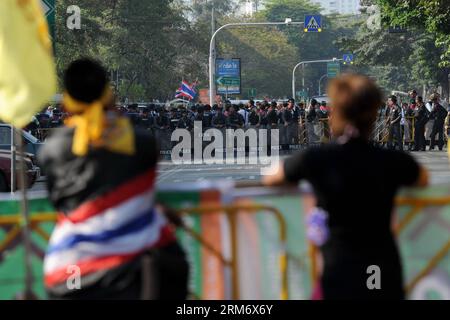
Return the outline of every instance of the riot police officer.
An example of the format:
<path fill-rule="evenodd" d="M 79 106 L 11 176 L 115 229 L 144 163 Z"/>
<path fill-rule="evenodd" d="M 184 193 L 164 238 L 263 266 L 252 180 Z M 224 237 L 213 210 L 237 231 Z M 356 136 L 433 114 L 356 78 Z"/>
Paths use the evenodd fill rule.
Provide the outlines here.
<path fill-rule="evenodd" d="M 212 107 L 208 104 L 204 106 L 204 111 L 203 115 L 202 124 L 203 128 L 207 129 L 212 127 L 212 122 L 213 114 L 211 108 Z"/>
<path fill-rule="evenodd" d="M 260 116 L 257 111 L 257 107 L 253 106 L 250 111 L 248 118 L 249 123 L 250 127 L 255 128 L 259 127 L 260 125 Z"/>
<path fill-rule="evenodd" d="M 134 126 L 138 126 L 139 122 L 138 104 L 132 104 L 128 106 L 127 116 L 129 117 L 133 125 Z"/>
<path fill-rule="evenodd" d="M 172 108 L 170 112 L 170 127 L 171 131 L 173 131 L 177 128 L 180 117 L 179 113 L 176 108 Z"/>
<path fill-rule="evenodd" d="M 229 112 L 227 120 L 227 127 L 233 129 L 237 129 L 242 128 L 244 124 L 244 120 L 242 116 L 237 112 L 236 111 L 237 106 L 233 105 L 229 107 Z"/>
<path fill-rule="evenodd" d="M 213 127 L 220 130 L 221 129 L 225 127 L 227 121 L 223 111 L 223 107 L 220 105 L 221 106 L 217 106 L 215 115 L 213 116 L 212 123 Z"/>
<path fill-rule="evenodd" d="M 433 108 L 431 114 L 435 120 L 433 126 L 430 138 L 430 150 L 433 150 L 436 144 L 435 139 L 437 134 L 439 135 L 438 142 L 438 148 L 442 151 L 444 144 L 444 124 L 448 113 L 446 109 L 439 103 L 439 97 L 437 94 L 433 94 L 431 98 Z"/>
<path fill-rule="evenodd" d="M 177 124 L 176 128 L 183 129 L 191 130 L 193 126 L 193 124 L 191 120 L 188 115 L 188 111 L 187 110 L 183 108 L 180 112 L 180 117 L 177 123 Z"/>
<path fill-rule="evenodd" d="M 425 151 L 426 147 L 425 132 L 425 126 L 428 121 L 430 113 L 426 107 L 421 96 L 416 97 L 415 123 L 414 126 L 415 127 L 414 136 L 414 151 Z"/>
<path fill-rule="evenodd" d="M 274 101 L 272 101 L 268 110 L 267 115 L 268 125 L 270 129 L 277 129 L 279 118 L 278 119 L 277 107 L 277 103 Z"/>
<path fill-rule="evenodd" d="M 160 130 L 165 130 L 170 128 L 170 121 L 168 117 L 164 108 L 160 107 L 158 107 L 156 111 L 157 113 L 155 124 L 156 128 Z"/>
<path fill-rule="evenodd" d="M 315 132 L 315 124 L 317 120 L 317 113 L 316 109 L 318 106 L 318 102 L 316 99 L 312 99 L 309 106 L 306 111 L 306 130 L 308 142 L 310 144 L 316 143 L 317 141 L 317 136 Z"/>
<path fill-rule="evenodd" d="M 294 103 L 293 99 L 290 99 L 287 106 L 286 107 L 282 113 L 282 122 L 285 127 L 285 140 L 284 142 L 288 144 L 292 144 L 295 134 L 295 129 L 294 108 Z"/>
<path fill-rule="evenodd" d="M 400 150 L 403 150 L 403 143 L 401 133 L 401 128 L 400 124 L 402 116 L 401 108 L 397 104 L 397 97 L 393 94 L 388 100 L 388 104 L 390 108 L 389 119 L 389 147 L 394 149 L 396 144 L 398 145 Z M 395 140 L 395 145 L 394 143 Z"/>
<path fill-rule="evenodd" d="M 260 126 L 258 127 L 266 129 L 268 125 L 268 119 L 267 114 L 268 116 L 267 107 L 268 109 L 268 104 L 267 102 L 263 102 L 265 103 L 261 104 L 261 107 L 259 111 L 260 121 Z"/>
<path fill-rule="evenodd" d="M 151 116 L 149 108 L 146 108 L 148 107 L 142 109 L 140 118 L 137 126 L 145 130 L 151 131 L 153 127 L 154 123 L 154 118 Z"/>

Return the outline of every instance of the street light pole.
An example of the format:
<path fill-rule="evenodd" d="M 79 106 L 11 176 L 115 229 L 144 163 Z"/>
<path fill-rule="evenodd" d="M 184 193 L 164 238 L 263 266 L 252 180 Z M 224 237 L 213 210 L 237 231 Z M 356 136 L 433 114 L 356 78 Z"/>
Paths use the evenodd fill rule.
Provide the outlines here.
<path fill-rule="evenodd" d="M 342 61 L 344 59 L 342 59 L 332 58 L 334 59 L 318 60 L 303 61 L 294 66 L 292 73 L 292 98 L 295 98 L 295 72 L 299 66 L 303 66 L 307 64 L 317 63 L 321 63 L 338 61 Z M 304 79 L 303 81 L 303 89 L 304 87 Z"/>
<path fill-rule="evenodd" d="M 304 22 L 292 22 L 291 19 L 286 19 L 286 22 L 261 22 L 239 23 L 232 23 L 226 24 L 217 29 L 212 36 L 210 41 L 209 60 L 209 98 L 211 107 L 214 103 L 215 87 L 214 79 L 215 59 L 213 52 L 214 52 L 215 40 L 216 35 L 222 30 L 226 28 L 233 27 L 242 27 L 251 26 L 255 27 L 260 26 L 264 26 L 287 25 L 304 25 Z"/>
<path fill-rule="evenodd" d="M 325 73 L 319 80 L 319 96 L 321 96 L 321 83 L 322 79 L 325 79 L 323 78 L 328 77 L 327 73 L 326 75 Z"/>

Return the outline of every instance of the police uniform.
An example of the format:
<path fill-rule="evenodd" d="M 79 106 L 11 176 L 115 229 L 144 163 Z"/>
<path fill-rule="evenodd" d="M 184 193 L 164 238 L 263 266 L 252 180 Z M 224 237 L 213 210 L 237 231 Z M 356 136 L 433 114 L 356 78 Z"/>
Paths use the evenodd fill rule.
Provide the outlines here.
<path fill-rule="evenodd" d="M 177 124 L 177 128 L 181 129 L 185 129 L 190 130 L 192 127 L 192 122 L 189 118 L 186 112 L 184 112 L 179 120 Z"/>
<path fill-rule="evenodd" d="M 294 119 L 293 110 L 287 108 L 283 111 L 282 115 L 282 119 L 283 125 L 287 125 L 285 128 L 285 143 L 288 144 L 292 144 L 294 135 L 294 126 L 295 122 Z"/>
<path fill-rule="evenodd" d="M 152 131 L 154 124 L 154 118 L 147 112 L 145 113 L 143 113 L 139 120 L 138 127 L 148 131 Z"/>
<path fill-rule="evenodd" d="M 170 120 L 168 116 L 165 111 L 160 109 L 156 118 L 155 123 L 155 136 L 157 139 L 159 143 L 160 147 L 162 151 L 167 151 L 171 149 L 171 144 L 172 146 L 170 139 L 171 135 L 170 128 Z"/>
<path fill-rule="evenodd" d="M 390 148 L 394 148 L 394 141 L 399 146 L 400 150 L 403 150 L 403 143 L 401 133 L 401 128 L 400 124 L 401 120 L 401 112 L 400 107 L 396 104 L 391 108 L 389 116 L 390 123 L 389 140 L 389 144 Z"/>
<path fill-rule="evenodd" d="M 214 128 L 221 129 L 225 127 L 226 125 L 226 118 L 223 112 L 222 113 L 222 109 L 221 109 L 217 111 L 212 120 L 212 124 Z"/>
<path fill-rule="evenodd" d="M 249 125 L 252 127 L 256 127 L 260 122 L 260 118 L 259 114 L 258 114 L 256 109 L 252 109 L 248 117 L 249 119 Z"/>
<path fill-rule="evenodd" d="M 430 113 L 426 107 L 425 104 L 421 104 L 423 105 L 419 106 L 417 111 L 416 112 L 415 121 L 414 144 L 414 150 L 417 151 L 425 151 L 426 147 L 425 132 L 425 128 L 426 124 L 428 121 Z"/>
<path fill-rule="evenodd" d="M 437 145 L 438 143 L 439 150 L 442 150 L 444 145 L 444 126 L 445 120 L 448 114 L 447 110 L 441 105 L 439 103 L 435 104 L 431 113 L 433 117 L 435 120 L 433 126 L 433 127 L 430 138 L 430 150 L 434 149 L 434 147 L 436 143 L 435 141 L 436 135 L 439 135 L 438 141 Z"/>
<path fill-rule="evenodd" d="M 237 112 L 233 112 L 228 115 L 227 122 L 227 127 L 233 129 L 237 129 L 242 128 L 244 124 L 244 120 L 242 116 L 238 113 Z"/>

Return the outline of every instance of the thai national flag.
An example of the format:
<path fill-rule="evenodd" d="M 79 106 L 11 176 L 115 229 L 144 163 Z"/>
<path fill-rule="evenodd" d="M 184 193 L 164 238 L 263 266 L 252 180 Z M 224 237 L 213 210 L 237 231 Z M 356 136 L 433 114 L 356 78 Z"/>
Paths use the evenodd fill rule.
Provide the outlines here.
<path fill-rule="evenodd" d="M 189 100 L 193 100 L 197 94 L 196 91 L 195 87 L 191 86 L 185 81 L 183 79 L 181 86 L 176 92 L 175 97 L 178 98 L 186 98 Z"/>
<path fill-rule="evenodd" d="M 190 100 L 194 99 L 195 95 L 196 97 L 196 92 L 186 81 L 182 81 L 181 90 L 185 95 L 187 95 Z"/>
<path fill-rule="evenodd" d="M 85 202 L 76 209 L 66 215 L 60 215 L 59 220 L 51 237 L 44 262 L 45 283 L 47 287 L 63 286 L 70 275 L 67 271 L 68 266 L 78 265 L 83 282 L 96 278 L 108 271 L 130 261 L 135 258 L 147 249 L 163 245 L 175 239 L 167 220 L 164 215 L 154 207 L 154 183 L 156 175 L 155 169 L 151 170 L 129 180 L 107 193 Z"/>
<path fill-rule="evenodd" d="M 175 98 L 180 98 L 185 97 L 182 91 L 181 87 L 179 88 L 178 88 L 175 94 Z"/>

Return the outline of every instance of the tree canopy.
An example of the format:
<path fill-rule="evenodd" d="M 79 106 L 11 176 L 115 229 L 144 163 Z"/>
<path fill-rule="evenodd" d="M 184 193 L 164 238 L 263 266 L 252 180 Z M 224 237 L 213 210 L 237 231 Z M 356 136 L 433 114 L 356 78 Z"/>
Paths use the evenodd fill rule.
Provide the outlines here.
<path fill-rule="evenodd" d="M 208 88 L 208 65 L 209 43 L 212 31 L 211 11 L 214 6 L 216 29 L 227 22 L 246 21 L 284 21 L 286 17 L 301 22 L 306 14 L 318 14 L 322 8 L 306 0 L 267 0 L 263 9 L 252 17 L 244 16 L 236 11 L 240 0 L 231 1 L 209 0 L 188 2 L 180 0 L 58 0 L 57 5 L 57 23 L 55 48 L 59 76 L 71 61 L 82 56 L 89 56 L 100 60 L 108 69 L 121 100 L 142 101 L 156 98 L 165 100 L 172 98 L 182 79 L 192 82 L 198 79 L 200 88 Z M 247 98 L 249 89 L 255 88 L 258 96 L 290 97 L 292 69 L 299 61 L 338 58 L 345 53 L 354 53 L 356 58 L 354 66 L 343 66 L 344 71 L 348 69 L 372 75 L 386 91 L 426 87 L 430 88 L 443 87 L 444 95 L 448 95 L 450 10 L 448 0 L 425 1 L 363 0 L 363 6 L 378 5 L 382 18 L 381 28 L 369 28 L 366 23 L 371 13 L 351 16 L 333 14 L 323 17 L 323 31 L 319 33 L 305 33 L 299 25 L 273 27 L 243 28 L 226 29 L 219 34 L 216 40 L 217 57 L 240 57 L 242 62 L 242 98 Z M 305 78 L 305 89 L 298 82 L 297 87 L 308 91 L 310 96 L 318 93 L 319 80 L 327 73 L 327 64 L 309 64 L 302 70 L 298 70 L 297 79 Z M 70 30 L 65 27 L 66 10 L 69 5 L 77 5 L 81 8 L 82 26 L 80 30 Z M 401 34 L 388 33 L 388 26 L 402 25 L 409 31 Z"/>

